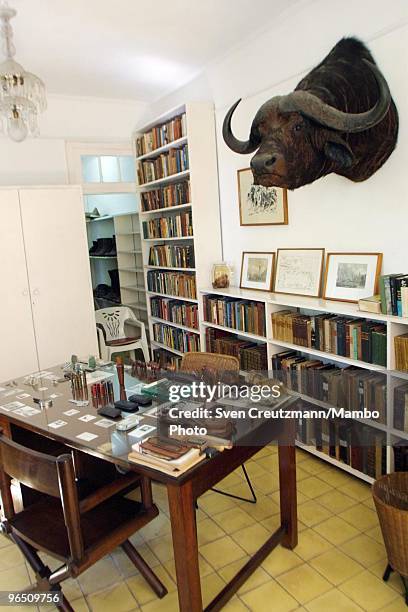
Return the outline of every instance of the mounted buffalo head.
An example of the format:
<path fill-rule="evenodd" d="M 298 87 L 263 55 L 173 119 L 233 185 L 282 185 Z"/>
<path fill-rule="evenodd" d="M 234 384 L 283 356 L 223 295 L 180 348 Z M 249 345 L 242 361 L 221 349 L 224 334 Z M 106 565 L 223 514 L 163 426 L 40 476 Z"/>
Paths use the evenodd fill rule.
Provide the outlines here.
<path fill-rule="evenodd" d="M 354 181 L 365 181 L 385 162 L 395 148 L 398 134 L 398 115 L 386 81 L 365 45 L 354 38 L 340 40 L 323 61 L 301 80 L 293 92 L 284 96 L 275 96 L 261 106 L 252 123 L 248 141 L 240 141 L 232 133 L 231 118 L 240 100 L 233 105 L 225 117 L 223 127 L 223 136 L 226 143 L 234 152 L 247 155 L 257 150 L 251 161 L 254 183 L 268 187 L 273 186 L 295 189 L 332 172 L 342 175 Z"/>

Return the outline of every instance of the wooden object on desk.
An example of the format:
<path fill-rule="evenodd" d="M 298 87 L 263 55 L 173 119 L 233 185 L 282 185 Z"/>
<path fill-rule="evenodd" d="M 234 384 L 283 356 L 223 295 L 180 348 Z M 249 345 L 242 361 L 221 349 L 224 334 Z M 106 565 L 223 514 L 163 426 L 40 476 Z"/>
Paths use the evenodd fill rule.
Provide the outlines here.
<path fill-rule="evenodd" d="M 69 453 L 57 457 L 34 451 L 12 441 L 0 433 L 0 488 L 5 518 L 2 526 L 19 548 L 35 573 L 38 589 L 45 591 L 60 591 L 62 581 L 70 577 L 76 577 L 118 546 L 122 548 L 159 597 L 163 597 L 168 591 L 127 539 L 159 514 L 155 505 L 146 506 L 118 495 L 141 478 L 136 474 L 127 474 L 100 488 L 84 499 L 79 500 L 72 457 Z M 21 512 L 15 512 L 10 487 L 12 478 L 46 495 L 46 497 Z M 53 572 L 44 564 L 38 554 L 39 550 L 46 553 L 66 564 Z M 61 602 L 57 607 L 65 611 L 73 610 L 63 594 Z"/>

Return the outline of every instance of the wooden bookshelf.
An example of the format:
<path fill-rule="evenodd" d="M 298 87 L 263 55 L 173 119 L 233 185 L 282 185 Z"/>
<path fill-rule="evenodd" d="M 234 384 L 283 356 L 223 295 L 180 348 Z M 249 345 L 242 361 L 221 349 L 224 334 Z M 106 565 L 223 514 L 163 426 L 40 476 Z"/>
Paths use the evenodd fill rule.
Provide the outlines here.
<path fill-rule="evenodd" d="M 392 445 L 399 439 L 408 439 L 408 431 L 397 430 L 394 426 L 394 388 L 408 381 L 408 373 L 395 370 L 394 337 L 408 332 L 408 318 L 404 318 L 360 311 L 357 305 L 327 300 L 247 290 L 236 287 L 225 289 L 205 288 L 200 291 L 201 295 L 217 295 L 251 301 L 257 301 L 264 304 L 266 321 L 266 338 L 202 320 L 200 324 L 202 350 L 206 350 L 205 343 L 205 331 L 209 326 L 235 335 L 240 339 L 249 339 L 266 345 L 269 370 L 272 370 L 272 356 L 289 348 L 306 356 L 314 356 L 321 361 L 347 367 L 351 365 L 367 370 L 385 374 L 387 382 L 387 407 L 385 424 L 372 420 L 356 419 L 362 423 L 384 433 L 386 438 L 387 450 L 386 456 L 387 472 L 393 471 L 394 467 Z M 387 335 L 387 361 L 385 367 L 291 343 L 275 338 L 273 334 L 271 319 L 272 313 L 285 309 L 294 310 L 308 314 L 331 313 L 338 315 L 381 322 L 386 325 Z M 298 441 L 299 446 L 326 461 L 368 482 L 374 482 L 371 477 L 313 447 Z M 297 395 L 301 398 L 311 404 L 324 408 L 330 405 L 308 396 Z"/>
<path fill-rule="evenodd" d="M 177 358 L 182 356 L 183 352 L 155 341 L 153 333 L 153 324 L 157 323 L 181 330 L 186 333 L 199 335 L 201 340 L 200 330 L 152 316 L 150 301 L 154 296 L 199 305 L 199 316 L 201 320 L 201 306 L 198 299 L 200 289 L 207 286 L 210 280 L 213 262 L 222 260 L 217 166 L 214 113 L 213 104 L 204 102 L 191 102 L 172 109 L 138 128 L 133 136 L 136 168 L 141 163 L 180 147 L 188 147 L 189 168 L 185 170 L 141 184 L 136 186 L 139 203 L 141 243 L 145 282 L 147 290 L 147 313 L 152 349 L 162 349 Z M 138 137 L 184 113 L 186 120 L 186 133 L 181 137 L 142 155 L 136 155 L 136 142 Z M 143 223 L 150 220 L 179 215 L 191 211 L 192 215 L 193 236 L 174 236 L 166 238 L 144 238 Z M 195 297 L 186 298 L 180 295 L 149 290 L 148 275 L 159 272 L 181 274 L 188 274 L 195 278 L 197 292 Z M 153 265 L 149 259 L 150 248 L 157 245 L 182 246 L 191 245 L 194 250 L 195 264 L 187 268 L 179 267 Z M 188 201 L 172 206 L 163 206 L 150 210 L 144 210 L 142 203 L 143 194 L 187 181 L 191 182 Z M 210 236 L 212 249 L 208 249 Z"/>

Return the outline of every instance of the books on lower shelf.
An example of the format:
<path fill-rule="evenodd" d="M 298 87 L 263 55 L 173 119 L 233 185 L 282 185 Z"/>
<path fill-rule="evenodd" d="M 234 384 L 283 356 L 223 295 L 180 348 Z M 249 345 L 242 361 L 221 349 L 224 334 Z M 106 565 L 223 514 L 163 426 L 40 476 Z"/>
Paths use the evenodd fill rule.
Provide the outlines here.
<path fill-rule="evenodd" d="M 204 295 L 203 300 L 204 316 L 206 321 L 233 329 L 261 336 L 265 336 L 265 305 L 260 302 L 241 300 L 234 298 L 211 295 Z"/>
<path fill-rule="evenodd" d="M 381 310 L 383 314 L 398 316 L 403 317 L 408 317 L 408 274 L 403 274 L 399 273 L 380 276 L 379 282 L 381 301 Z"/>
<path fill-rule="evenodd" d="M 173 327 L 160 323 L 152 323 L 154 340 L 159 343 L 181 352 L 200 351 L 200 340 L 197 334 Z"/>
<path fill-rule="evenodd" d="M 198 305 L 196 304 L 184 303 L 178 300 L 173 300 L 168 298 L 156 297 L 152 297 L 150 300 L 151 310 L 152 316 L 159 318 L 191 328 L 198 329 Z"/>
<path fill-rule="evenodd" d="M 334 420 L 322 418 L 324 419 L 300 419 L 297 424 L 297 431 L 298 439 L 304 444 L 315 447 L 318 451 L 322 452 L 335 459 L 342 462 L 374 479 L 386 473 L 386 437 L 385 433 L 367 425 L 352 420 Z M 299 400 L 303 408 L 308 409 L 303 399 Z"/>
<path fill-rule="evenodd" d="M 408 384 L 403 384 L 394 388 L 394 429 L 402 431 L 408 432 Z M 408 441 L 406 441 L 407 446 L 408 445 Z"/>
<path fill-rule="evenodd" d="M 387 337 L 386 324 L 373 321 L 329 314 L 308 315 L 286 310 L 272 313 L 272 327 L 274 339 L 325 352 L 386 367 L 387 359 Z"/>
<path fill-rule="evenodd" d="M 160 348 L 153 348 L 153 360 L 159 364 L 161 368 L 166 368 L 171 369 L 177 371 L 179 368 L 182 357 L 173 354 L 164 349 Z"/>
<path fill-rule="evenodd" d="M 149 265 L 184 268 L 194 268 L 195 264 L 194 249 L 193 245 L 156 245 L 150 247 L 149 254 L 149 260 L 148 258 Z"/>
<path fill-rule="evenodd" d="M 194 274 L 165 271 L 162 272 L 154 270 L 149 270 L 147 273 L 147 286 L 149 291 L 161 293 L 176 297 L 196 299 L 196 280 Z"/>
<path fill-rule="evenodd" d="M 148 221 L 143 222 L 143 237 L 148 239 L 157 238 L 182 237 L 193 236 L 192 214 L 190 210 L 189 212 L 152 219 Z"/>
<path fill-rule="evenodd" d="M 186 135 L 186 114 L 184 113 L 167 122 L 153 128 L 136 139 L 136 153 L 139 156 L 149 153 L 175 140 L 178 140 Z"/>
<path fill-rule="evenodd" d="M 408 372 L 408 333 L 403 335 L 395 336 L 394 339 L 395 363 L 396 369 L 404 372 Z"/>
<path fill-rule="evenodd" d="M 191 202 L 190 180 L 186 180 L 161 187 L 161 188 L 149 190 L 141 193 L 141 208 L 142 212 L 145 212 L 187 204 Z"/>
<path fill-rule="evenodd" d="M 362 411 L 366 408 L 371 411 L 378 411 L 380 416 L 377 421 L 382 424 L 387 424 L 387 378 L 385 374 L 374 372 L 353 366 L 343 368 L 315 359 L 310 359 L 295 351 L 283 351 L 272 356 L 272 368 L 274 376 L 288 388 L 298 393 L 327 404 L 329 406 L 355 411 Z"/>
<path fill-rule="evenodd" d="M 206 351 L 214 353 L 218 353 L 235 356 L 239 359 L 241 370 L 249 371 L 253 370 L 260 371 L 267 371 L 267 353 L 266 344 L 258 344 L 254 342 L 241 340 L 225 331 L 207 327 L 205 332 L 206 336 Z"/>
<path fill-rule="evenodd" d="M 408 471 L 408 441 L 403 439 L 394 441 L 396 442 L 393 444 L 394 460 L 394 471 Z"/>
<path fill-rule="evenodd" d="M 188 145 L 187 144 L 179 148 L 174 148 L 167 152 L 163 153 L 152 159 L 143 160 L 138 162 L 137 170 L 139 186 L 141 185 L 185 171 L 189 169 Z"/>

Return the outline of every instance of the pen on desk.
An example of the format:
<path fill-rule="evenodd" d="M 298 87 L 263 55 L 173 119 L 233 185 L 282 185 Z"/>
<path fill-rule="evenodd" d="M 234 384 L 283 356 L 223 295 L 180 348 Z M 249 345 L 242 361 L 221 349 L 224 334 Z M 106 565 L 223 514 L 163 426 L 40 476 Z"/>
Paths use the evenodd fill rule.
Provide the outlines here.
<path fill-rule="evenodd" d="M 107 381 L 108 395 L 109 403 L 114 403 L 114 393 L 113 384 L 111 380 Z"/>
<path fill-rule="evenodd" d="M 88 400 L 88 392 L 87 381 L 86 372 L 84 369 L 82 372 L 82 379 L 83 391 L 84 399 L 87 400 Z"/>

